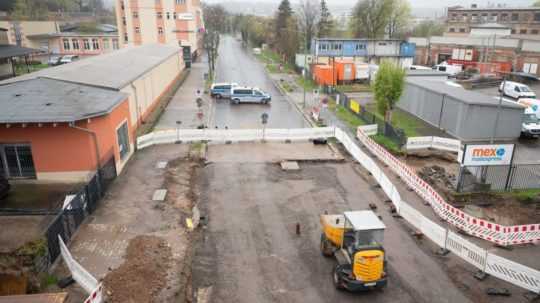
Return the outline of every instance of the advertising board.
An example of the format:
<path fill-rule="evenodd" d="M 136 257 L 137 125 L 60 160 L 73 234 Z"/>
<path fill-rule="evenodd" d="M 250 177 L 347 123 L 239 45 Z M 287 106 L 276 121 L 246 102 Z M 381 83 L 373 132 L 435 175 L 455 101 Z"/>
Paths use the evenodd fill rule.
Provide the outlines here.
<path fill-rule="evenodd" d="M 462 161 L 462 165 L 469 166 L 477 166 L 500 165 L 507 165 L 511 164 L 512 159 L 514 150 L 514 144 L 486 144 L 484 145 L 466 145 L 463 154 Z"/>

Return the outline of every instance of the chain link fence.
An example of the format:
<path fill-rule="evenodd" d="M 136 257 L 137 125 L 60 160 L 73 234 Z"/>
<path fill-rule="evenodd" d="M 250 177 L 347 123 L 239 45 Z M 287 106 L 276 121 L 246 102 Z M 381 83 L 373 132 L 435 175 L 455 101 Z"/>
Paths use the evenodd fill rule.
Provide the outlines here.
<path fill-rule="evenodd" d="M 385 136 L 396 144 L 400 147 L 407 143 L 407 138 L 403 130 L 395 127 L 389 123 L 386 122 L 382 119 L 371 112 L 367 111 L 364 106 L 362 106 L 357 103 L 357 111 L 355 111 L 351 105 L 351 101 L 355 101 L 348 97 L 345 93 L 336 90 L 332 94 L 331 89 L 326 88 L 334 98 L 337 102 L 339 99 L 339 104 L 345 108 L 350 112 L 358 117 L 367 124 L 378 124 L 378 134 Z"/>
<path fill-rule="evenodd" d="M 470 192 L 492 190 L 508 190 L 531 189 L 540 189 L 540 164 L 511 164 L 513 165 L 491 166 L 471 166 L 463 167 L 461 171 L 459 180 L 457 187 L 457 192 Z"/>

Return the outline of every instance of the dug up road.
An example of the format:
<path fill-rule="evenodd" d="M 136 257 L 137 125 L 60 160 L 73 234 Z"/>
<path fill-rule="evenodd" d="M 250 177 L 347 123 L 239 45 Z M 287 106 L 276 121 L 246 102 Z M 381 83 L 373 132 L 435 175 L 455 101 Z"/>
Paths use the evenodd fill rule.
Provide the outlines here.
<path fill-rule="evenodd" d="M 262 144 L 240 144 L 236 145 L 211 145 L 208 150 L 207 163 L 201 173 L 201 194 L 199 206 L 206 222 L 196 244 L 192 273 L 195 302 L 356 302 L 360 301 L 381 302 L 511 302 L 494 300 L 484 295 L 484 285 L 465 285 L 475 271 L 458 262 L 438 260 L 434 253 L 435 248 L 415 239 L 402 221 L 391 216 L 382 191 L 374 187 L 374 181 L 360 166 L 349 159 L 340 162 L 330 153 L 310 144 L 281 144 L 286 147 L 282 153 L 279 146 L 266 147 Z M 319 249 L 320 233 L 319 215 L 325 212 L 338 213 L 348 210 L 369 209 L 369 202 L 378 205 L 377 211 L 386 225 L 385 244 L 389 267 L 389 284 L 384 290 L 356 294 L 335 290 L 330 276 L 336 260 L 322 257 Z M 294 156 L 299 161 L 300 171 L 283 171 L 278 163 L 290 157 L 291 145 L 297 152 Z M 322 156 L 318 161 L 308 158 L 304 161 L 298 155 L 301 151 L 308 155 L 317 153 Z M 240 150 L 253 156 L 237 157 Z M 295 228 L 298 222 L 302 232 L 297 236 Z"/>

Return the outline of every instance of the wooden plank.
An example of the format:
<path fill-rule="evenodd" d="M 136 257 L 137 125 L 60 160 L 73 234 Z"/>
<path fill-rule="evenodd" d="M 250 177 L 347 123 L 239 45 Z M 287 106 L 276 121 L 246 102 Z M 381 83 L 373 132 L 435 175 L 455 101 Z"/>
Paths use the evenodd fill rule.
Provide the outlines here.
<path fill-rule="evenodd" d="M 0 303 L 66 303 L 68 293 L 62 292 L 60 293 L 37 294 L 27 295 L 4 296 L 0 296 Z"/>

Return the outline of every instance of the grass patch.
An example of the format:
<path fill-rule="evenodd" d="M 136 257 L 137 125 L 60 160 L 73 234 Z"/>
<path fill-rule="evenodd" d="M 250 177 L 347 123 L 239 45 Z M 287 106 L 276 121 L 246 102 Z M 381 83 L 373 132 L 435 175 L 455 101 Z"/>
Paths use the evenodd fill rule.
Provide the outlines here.
<path fill-rule="evenodd" d="M 32 64 L 27 66 L 23 64 L 15 65 L 15 72 L 17 76 L 33 72 L 41 70 L 49 67 L 48 64 L 42 64 Z"/>
<path fill-rule="evenodd" d="M 337 107 L 337 105 L 335 99 L 331 97 L 328 97 L 328 109 L 331 111 L 335 112 Z"/>
<path fill-rule="evenodd" d="M 288 62 L 284 62 L 279 54 L 268 48 L 264 50 L 263 49 L 261 55 L 257 55 L 257 59 L 258 58 L 267 64 L 267 67 L 271 73 L 294 73 L 294 66 Z M 282 64 L 283 70 L 279 71 L 279 65 Z M 275 67 L 270 68 L 273 64 Z"/>
<path fill-rule="evenodd" d="M 287 82 L 287 81 L 283 81 L 280 83 L 284 90 L 288 92 L 293 92 L 294 90 L 294 86 Z"/>
<path fill-rule="evenodd" d="M 279 69 L 278 65 L 272 64 L 267 64 L 266 67 L 269 72 L 274 74 L 278 73 L 282 73 L 281 72 Z"/>
<path fill-rule="evenodd" d="M 305 79 L 302 77 L 298 77 L 297 79 L 296 77 L 296 82 L 300 87 L 304 88 L 308 91 L 312 91 L 318 88 L 318 86 L 313 80 L 309 79 Z"/>
<path fill-rule="evenodd" d="M 344 107 L 338 104 L 335 108 L 335 112 L 337 117 L 344 122 L 351 128 L 356 131 L 356 128 L 361 125 L 365 125 L 366 123 L 354 114 Z"/>
<path fill-rule="evenodd" d="M 518 200 L 522 202 L 532 202 L 536 200 L 540 195 L 540 189 L 529 189 L 525 190 L 515 190 L 511 192 L 507 193 L 507 195 L 509 195 Z"/>
<path fill-rule="evenodd" d="M 343 92 L 343 93 L 358 92 L 371 92 L 371 86 L 370 88 L 369 84 L 352 84 L 350 85 L 339 85 L 337 86 L 337 90 Z"/>
<path fill-rule="evenodd" d="M 42 284 L 41 284 L 43 289 L 45 289 L 50 286 L 56 285 L 58 283 L 58 279 L 56 276 L 46 273 L 42 276 L 41 280 Z"/>
<path fill-rule="evenodd" d="M 374 141 L 386 148 L 387 150 L 396 155 L 398 155 L 402 153 L 400 148 L 399 145 L 387 137 L 383 135 L 379 134 L 376 135 L 371 137 Z"/>
<path fill-rule="evenodd" d="M 392 114 L 392 126 L 402 129 L 407 137 L 415 137 L 419 136 L 418 129 L 422 127 L 421 123 L 417 121 L 414 117 L 398 109 L 395 109 Z M 380 119 L 384 121 L 384 117 L 376 110 L 376 103 L 371 103 L 366 105 L 365 104 L 365 109 Z"/>

